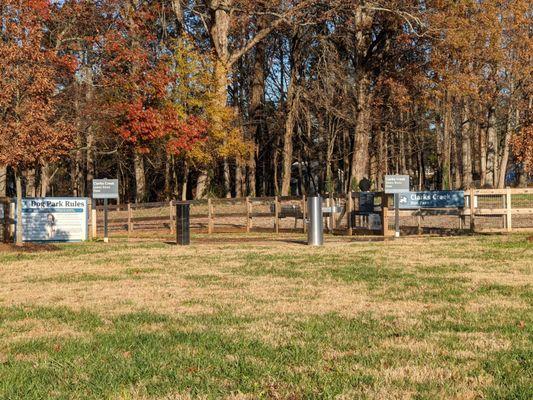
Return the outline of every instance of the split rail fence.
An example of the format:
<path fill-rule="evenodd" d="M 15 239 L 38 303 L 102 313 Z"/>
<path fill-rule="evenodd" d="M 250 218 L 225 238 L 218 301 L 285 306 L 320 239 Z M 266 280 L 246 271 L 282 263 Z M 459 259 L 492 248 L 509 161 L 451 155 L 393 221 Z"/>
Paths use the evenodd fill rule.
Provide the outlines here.
<path fill-rule="evenodd" d="M 533 189 L 472 189 L 465 192 L 465 207 L 452 209 L 400 210 L 400 220 L 402 234 L 459 234 L 473 232 L 502 232 L 533 231 Z M 306 232 L 306 197 L 274 197 L 226 199 L 211 199 L 190 201 L 191 209 L 191 231 L 204 234 L 239 232 Z M 330 233 L 342 235 L 374 235 L 392 236 L 394 232 L 394 211 L 393 196 L 378 192 L 364 194 L 373 198 L 373 207 L 363 209 L 360 193 L 354 192 L 347 195 L 332 195 L 324 198 L 324 206 L 327 211 L 324 218 L 325 228 Z M 109 205 L 109 235 L 153 236 L 174 234 L 176 209 L 174 201 L 153 203 Z M 14 229 L 14 208 L 12 199 L 0 197 L 0 238 L 4 241 L 12 240 Z M 89 225 L 90 238 L 103 237 L 103 205 L 92 204 Z"/>
<path fill-rule="evenodd" d="M 465 208 L 406 210 L 400 210 L 400 223 L 403 234 L 457 234 L 473 232 L 506 232 L 533 231 L 533 189 L 473 189 L 465 192 Z M 194 232 L 210 234 L 215 233 L 244 232 L 306 232 L 306 197 L 279 197 L 191 200 L 191 228 Z M 394 207 L 393 196 L 378 192 L 371 194 L 374 200 L 374 206 L 372 210 L 361 211 L 359 192 L 354 192 L 349 195 L 337 195 L 324 198 L 324 207 L 332 212 L 326 212 L 324 220 L 326 230 L 331 233 L 342 235 L 371 234 L 390 236 L 394 235 Z M 110 231 L 133 235 L 144 232 L 158 231 L 173 234 L 175 226 L 175 201 L 158 203 L 129 204 L 110 206 Z M 103 229 L 103 206 L 98 206 L 93 209 L 93 237 L 100 236 Z"/>

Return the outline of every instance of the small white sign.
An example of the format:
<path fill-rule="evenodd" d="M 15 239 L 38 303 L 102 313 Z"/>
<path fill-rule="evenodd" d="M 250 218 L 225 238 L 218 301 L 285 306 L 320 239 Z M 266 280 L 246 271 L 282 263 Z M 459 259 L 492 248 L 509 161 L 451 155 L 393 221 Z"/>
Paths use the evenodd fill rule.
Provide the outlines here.
<path fill-rule="evenodd" d="M 85 198 L 28 198 L 22 200 L 22 217 L 23 241 L 30 242 L 78 242 L 88 240 L 88 200 Z"/>
<path fill-rule="evenodd" d="M 386 175 L 385 178 L 384 188 L 384 192 L 388 194 L 393 194 L 406 192 L 410 192 L 410 177 L 407 175 Z"/>
<path fill-rule="evenodd" d="M 119 199 L 119 183 L 118 179 L 93 179 L 93 199 Z"/>

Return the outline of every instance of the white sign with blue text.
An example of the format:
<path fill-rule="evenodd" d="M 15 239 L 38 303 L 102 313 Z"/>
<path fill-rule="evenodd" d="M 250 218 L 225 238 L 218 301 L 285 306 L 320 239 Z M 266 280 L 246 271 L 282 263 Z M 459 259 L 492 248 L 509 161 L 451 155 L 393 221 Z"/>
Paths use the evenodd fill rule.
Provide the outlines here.
<path fill-rule="evenodd" d="M 443 208 L 465 208 L 465 200 L 464 191 L 427 191 L 425 192 L 417 192 L 401 193 L 399 196 L 399 207 L 402 209 L 420 209 Z"/>
<path fill-rule="evenodd" d="M 88 199 L 84 198 L 28 198 L 22 200 L 22 219 L 23 241 L 28 242 L 78 242 L 88 240 Z"/>

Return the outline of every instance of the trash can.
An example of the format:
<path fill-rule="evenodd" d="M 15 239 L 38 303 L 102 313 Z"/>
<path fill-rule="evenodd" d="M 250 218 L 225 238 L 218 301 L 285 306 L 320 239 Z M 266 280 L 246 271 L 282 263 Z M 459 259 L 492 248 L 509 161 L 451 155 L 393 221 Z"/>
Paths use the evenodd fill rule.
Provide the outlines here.
<path fill-rule="evenodd" d="M 178 202 L 176 205 L 176 223 L 177 245 L 190 245 L 190 203 Z"/>
<path fill-rule="evenodd" d="M 313 246 L 321 246 L 324 244 L 323 225 L 323 221 L 322 198 L 319 196 L 315 197 L 308 197 L 308 219 L 309 223 L 308 230 L 308 245 Z"/>

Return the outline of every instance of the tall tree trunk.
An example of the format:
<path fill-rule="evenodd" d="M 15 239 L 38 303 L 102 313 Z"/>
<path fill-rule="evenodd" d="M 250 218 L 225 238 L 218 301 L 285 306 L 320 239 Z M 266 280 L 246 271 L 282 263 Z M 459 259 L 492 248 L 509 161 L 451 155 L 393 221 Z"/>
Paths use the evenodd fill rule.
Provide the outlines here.
<path fill-rule="evenodd" d="M 215 90 L 214 102 L 215 107 L 221 109 L 227 106 L 228 96 L 228 87 L 229 81 L 228 77 L 229 61 L 229 40 L 228 36 L 230 27 L 230 15 L 228 9 L 232 2 L 231 0 L 209 0 L 212 23 L 210 34 L 215 50 L 216 56 L 214 66 Z M 225 197 L 231 197 L 231 183 L 228 158 L 224 157 L 223 164 L 223 174 Z M 213 129 L 217 132 L 222 133 L 224 129 L 224 124 L 221 117 L 217 115 L 213 120 Z"/>
<path fill-rule="evenodd" d="M 80 81 L 76 80 L 74 85 L 75 91 L 74 109 L 75 113 L 76 122 L 75 145 L 75 152 L 72 161 L 71 171 L 72 179 L 72 192 L 74 197 L 79 197 L 84 195 L 83 172 L 83 155 L 82 151 L 83 145 L 83 136 L 82 138 L 83 125 L 81 107 L 81 99 L 82 87 Z"/>
<path fill-rule="evenodd" d="M 290 194 L 291 186 L 291 180 L 293 157 L 293 135 L 295 124 L 297 100 L 296 87 L 297 83 L 296 70 L 295 65 L 291 65 L 291 76 L 288 90 L 286 107 L 287 113 L 284 130 L 283 154 L 282 167 L 282 188 L 281 192 L 282 196 L 287 196 Z"/>
<path fill-rule="evenodd" d="M 326 161 L 326 176 L 325 180 L 326 184 L 326 188 L 329 193 L 335 193 L 335 187 L 332 166 L 333 155 L 335 147 L 336 137 L 336 132 L 334 131 L 336 127 L 334 123 L 330 121 L 328 128 L 327 142 Z"/>
<path fill-rule="evenodd" d="M 403 176 L 404 175 L 408 174 L 407 168 L 406 157 L 406 151 L 405 147 L 406 143 L 406 136 L 403 130 L 404 129 L 402 129 L 398 131 L 399 151 L 399 156 L 400 172 Z M 403 127 L 404 125 L 404 119 L 403 114 L 405 113 L 400 112 L 400 126 Z"/>
<path fill-rule="evenodd" d="M 472 160 L 471 137 L 471 132 L 470 111 L 469 106 L 466 100 L 463 103 L 460 134 L 461 132 L 461 151 L 462 159 L 461 163 L 462 167 L 462 188 L 466 189 L 470 188 L 472 181 Z"/>
<path fill-rule="evenodd" d="M 480 172 L 480 186 L 483 187 L 487 182 L 487 140 L 486 129 L 483 129 L 479 122 L 477 126 L 479 141 L 479 156 Z"/>
<path fill-rule="evenodd" d="M 367 171 L 368 159 L 368 151 L 371 134 L 370 129 L 370 109 L 372 100 L 371 91 L 371 81 L 372 73 L 367 64 L 365 59 L 369 49 L 368 47 L 372 41 L 371 36 L 366 33 L 364 27 L 372 23 L 372 17 L 369 15 L 365 0 L 362 0 L 354 3 L 354 20 L 357 30 L 355 33 L 355 51 L 355 94 L 356 98 L 355 127 L 353 134 L 353 144 L 351 165 L 350 172 L 350 190 L 356 189 L 360 181 L 365 175 Z"/>
<path fill-rule="evenodd" d="M 181 200 L 186 202 L 187 198 L 188 185 L 189 177 L 189 168 L 187 160 L 184 160 L 183 167 L 183 177 L 181 191 Z"/>
<path fill-rule="evenodd" d="M 280 150 L 279 150 L 281 146 L 280 139 L 281 139 L 279 135 L 278 135 L 275 142 L 274 155 L 272 162 L 271 168 L 272 168 L 274 173 L 273 177 L 272 188 L 272 194 L 276 196 L 279 195 L 279 170 L 278 168 L 280 156 Z"/>
<path fill-rule="evenodd" d="M 0 166 L 0 197 L 6 197 L 7 195 L 7 167 Z"/>
<path fill-rule="evenodd" d="M 25 171 L 25 182 L 26 186 L 25 191 L 25 196 L 28 197 L 36 197 L 36 170 L 33 168 Z"/>
<path fill-rule="evenodd" d="M 134 151 L 134 166 L 135 176 L 136 190 L 136 194 L 135 203 L 142 203 L 146 201 L 146 180 L 144 163 L 144 159 L 142 154 L 140 154 L 136 151 Z"/>
<path fill-rule="evenodd" d="M 496 117 L 496 111 L 494 106 L 491 106 L 488 112 L 487 139 L 487 174 L 486 179 L 487 183 L 494 187 L 495 187 L 497 183 L 496 180 L 498 175 L 497 166 L 498 143 L 497 140 Z"/>
<path fill-rule="evenodd" d="M 15 172 L 16 194 L 17 198 L 16 201 L 16 217 L 17 221 L 16 230 L 16 246 L 23 246 L 23 233 L 22 210 L 22 173 L 18 168 Z"/>
<path fill-rule="evenodd" d="M 254 59 L 252 69 L 252 77 L 250 99 L 250 116 L 251 122 L 248 139 L 252 146 L 252 150 L 249 154 L 248 167 L 248 177 L 249 195 L 255 198 L 257 191 L 256 169 L 259 143 L 265 134 L 264 105 L 265 81 L 265 68 L 266 46 L 263 41 L 256 46 L 254 54 Z M 259 18 L 259 24 L 258 29 L 262 29 L 266 22 L 263 18 Z"/>
<path fill-rule="evenodd" d="M 370 105 L 371 101 L 370 86 L 370 80 L 368 76 L 364 76 L 358 83 L 357 94 L 357 103 L 356 122 L 353 141 L 354 147 L 352 155 L 350 186 L 351 190 L 356 189 L 358 184 L 365 176 L 367 170 L 368 156 L 368 151 L 370 139 Z"/>
<path fill-rule="evenodd" d="M 344 184 L 343 188 L 345 193 L 349 193 L 349 189 L 350 181 L 349 183 L 350 165 L 350 134 L 348 126 L 344 126 L 343 129 L 342 151 L 343 163 L 343 174 Z"/>
<path fill-rule="evenodd" d="M 41 197 L 45 197 L 48 195 L 50 183 L 50 167 L 48 163 L 43 163 L 41 166 L 40 188 L 40 195 Z"/>
<path fill-rule="evenodd" d="M 230 164 L 228 158 L 229 157 L 224 157 L 223 164 L 224 185 L 225 195 L 226 198 L 230 198 L 232 197 L 231 184 L 231 171 Z"/>
<path fill-rule="evenodd" d="M 202 170 L 199 174 L 197 181 L 195 198 L 198 199 L 205 199 L 208 195 L 207 191 L 208 183 L 208 175 L 206 171 Z"/>
<path fill-rule="evenodd" d="M 443 113 L 444 115 L 442 131 L 443 133 L 441 168 L 442 180 L 441 189 L 448 190 L 451 188 L 451 160 L 452 140 L 453 120 L 450 94 L 446 93 L 443 108 Z"/>
<path fill-rule="evenodd" d="M 240 198 L 244 197 L 245 189 L 245 184 L 243 172 L 243 164 L 242 159 L 241 157 L 237 157 L 236 161 L 235 172 L 235 184 L 236 198 Z"/>
<path fill-rule="evenodd" d="M 89 124 L 86 130 L 86 166 L 85 189 L 86 187 L 85 195 L 92 193 L 93 180 L 95 179 L 95 164 L 94 133 L 93 126 Z M 84 75 L 85 81 L 86 101 L 88 104 L 92 104 L 94 92 L 93 72 L 91 68 L 86 68 Z"/>
<path fill-rule="evenodd" d="M 165 199 L 168 201 L 172 199 L 173 198 L 172 187 L 172 180 L 173 160 L 173 156 L 167 153 L 165 157 L 165 164 L 164 183 L 164 187 Z"/>
<path fill-rule="evenodd" d="M 497 188 L 505 188 L 505 180 L 507 172 L 510 151 L 509 147 L 513 131 L 513 125 L 512 121 L 513 117 L 513 109 L 511 105 L 509 105 L 508 115 L 507 120 L 505 137 L 504 139 L 502 156 L 499 171 L 498 183 Z"/>
<path fill-rule="evenodd" d="M 303 173 L 303 161 L 301 155 L 301 149 L 299 149 L 297 154 L 298 160 L 298 166 L 299 186 L 299 191 L 298 196 L 306 195 L 308 190 L 308 186 L 305 177 Z"/>
<path fill-rule="evenodd" d="M 452 147 L 453 169 L 452 167 L 453 175 L 453 189 L 459 189 L 462 184 L 462 176 L 461 163 L 462 157 L 461 126 L 462 120 L 460 115 L 453 118 L 454 124 L 454 130 L 452 138 Z"/>

